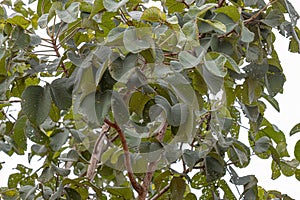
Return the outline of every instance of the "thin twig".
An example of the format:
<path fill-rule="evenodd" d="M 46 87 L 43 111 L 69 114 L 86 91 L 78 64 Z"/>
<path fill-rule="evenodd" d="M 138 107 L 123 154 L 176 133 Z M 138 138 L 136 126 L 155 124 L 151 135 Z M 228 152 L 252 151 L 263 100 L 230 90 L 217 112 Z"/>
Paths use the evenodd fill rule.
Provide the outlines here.
<path fill-rule="evenodd" d="M 249 23 L 255 19 L 263 12 L 271 5 L 276 2 L 278 1 L 276 0 L 272 1 L 271 1 L 267 4 L 255 14 L 248 19 L 244 21 L 244 24 L 248 24 Z"/>
<path fill-rule="evenodd" d="M 217 7 L 218 8 L 222 7 L 225 2 L 225 0 L 219 0 Z"/>
<path fill-rule="evenodd" d="M 149 200 L 156 200 L 163 195 L 163 194 L 169 190 L 170 186 L 170 184 L 169 184 L 166 186 L 155 195 Z"/>
<path fill-rule="evenodd" d="M 112 122 L 107 119 L 105 119 L 104 122 L 116 130 L 120 138 L 122 145 L 124 153 L 125 165 L 125 166 L 127 170 L 129 179 L 133 187 L 137 192 L 139 195 L 143 193 L 143 189 L 141 185 L 137 182 L 134 176 L 131 164 L 130 155 L 127 142 L 124 134 L 120 127 L 119 128 L 118 124 Z"/>

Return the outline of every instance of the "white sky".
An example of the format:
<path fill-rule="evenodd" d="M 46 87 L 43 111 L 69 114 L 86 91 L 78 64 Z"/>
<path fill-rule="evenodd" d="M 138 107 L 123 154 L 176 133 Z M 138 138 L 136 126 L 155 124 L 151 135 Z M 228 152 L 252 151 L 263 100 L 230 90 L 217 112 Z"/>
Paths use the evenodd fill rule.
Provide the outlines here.
<path fill-rule="evenodd" d="M 276 39 L 275 47 L 279 55 L 287 80 L 284 86 L 284 93 L 276 96 L 280 106 L 281 112 L 279 113 L 269 105 L 267 105 L 266 118 L 272 123 L 277 125 L 286 135 L 290 155 L 293 157 L 293 151 L 295 143 L 300 139 L 300 134 L 289 137 L 289 132 L 294 125 L 300 122 L 300 69 L 300 54 L 293 54 L 288 52 L 288 39 L 284 38 L 277 33 L 277 41 Z M 293 177 L 286 177 L 282 175 L 275 181 L 271 180 L 271 160 L 253 159 L 249 167 L 237 171 L 240 176 L 252 174 L 255 174 L 259 181 L 259 185 L 263 186 L 266 190 L 276 190 L 289 195 L 294 198 L 300 197 L 300 182 Z M 20 159 L 16 156 L 10 157 L 0 151 L 0 162 L 4 161 L 7 162 L 3 165 L 4 169 L 0 170 L 0 186 L 6 186 L 8 175 L 12 173 L 12 168 L 16 167 L 16 163 L 22 162 L 23 164 L 27 165 L 26 159 Z M 300 0 L 290 0 L 290 1 L 300 14 Z M 300 27 L 300 21 L 298 25 Z M 244 134 L 247 134 L 245 130 Z"/>

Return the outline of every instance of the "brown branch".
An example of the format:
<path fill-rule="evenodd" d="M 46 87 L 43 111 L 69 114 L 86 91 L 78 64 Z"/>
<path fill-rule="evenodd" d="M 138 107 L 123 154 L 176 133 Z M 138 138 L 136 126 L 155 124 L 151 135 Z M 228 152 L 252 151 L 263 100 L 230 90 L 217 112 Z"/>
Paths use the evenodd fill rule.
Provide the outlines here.
<path fill-rule="evenodd" d="M 225 2 L 225 0 L 219 0 L 217 7 L 218 8 L 222 7 Z"/>
<path fill-rule="evenodd" d="M 152 180 L 153 175 L 155 170 L 156 170 L 159 159 L 157 159 L 157 160 L 150 163 L 148 165 L 146 174 L 143 180 L 143 184 L 142 186 L 144 191 L 142 195 L 139 195 L 138 199 L 143 200 L 146 198 L 147 192 Z M 160 128 L 160 130 L 156 135 L 156 139 L 160 142 L 162 142 L 164 138 L 164 137 L 167 127 L 168 124 L 165 121 Z"/>
<path fill-rule="evenodd" d="M 60 58 L 61 56 L 59 52 L 59 49 L 56 43 L 56 40 L 54 39 L 53 38 L 52 42 L 54 50 L 56 54 L 56 56 Z M 68 77 L 68 72 L 63 62 L 61 63 L 61 67 L 63 70 L 65 75 Z"/>
<path fill-rule="evenodd" d="M 127 169 L 129 179 L 133 187 L 137 192 L 140 196 L 143 192 L 144 193 L 143 187 L 137 182 L 134 176 L 131 164 L 130 157 L 130 153 L 129 151 L 127 142 L 124 134 L 120 127 L 119 128 L 118 124 L 112 122 L 107 119 L 104 119 L 104 122 L 116 130 L 120 138 L 124 152 L 124 156 L 126 171 Z"/>

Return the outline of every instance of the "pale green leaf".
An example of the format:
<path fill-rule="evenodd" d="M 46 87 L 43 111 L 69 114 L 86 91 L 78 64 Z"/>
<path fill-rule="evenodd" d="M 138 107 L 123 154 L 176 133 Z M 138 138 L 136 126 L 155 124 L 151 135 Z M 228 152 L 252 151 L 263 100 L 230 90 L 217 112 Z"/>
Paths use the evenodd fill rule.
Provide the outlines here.
<path fill-rule="evenodd" d="M 105 8 L 106 10 L 107 8 L 107 11 L 111 12 L 115 12 L 122 6 L 126 4 L 129 0 L 123 0 L 119 1 L 111 0 L 103 0 L 103 4 Z"/>
<path fill-rule="evenodd" d="M 75 2 L 71 3 L 69 7 L 65 10 L 56 10 L 56 13 L 60 19 L 64 22 L 69 23 L 71 23 L 77 20 L 79 12 L 80 4 L 79 2 Z"/>
<path fill-rule="evenodd" d="M 249 43 L 253 41 L 254 39 L 255 34 L 250 31 L 246 26 L 242 25 L 241 36 L 241 41 L 246 42 L 244 43 Z"/>

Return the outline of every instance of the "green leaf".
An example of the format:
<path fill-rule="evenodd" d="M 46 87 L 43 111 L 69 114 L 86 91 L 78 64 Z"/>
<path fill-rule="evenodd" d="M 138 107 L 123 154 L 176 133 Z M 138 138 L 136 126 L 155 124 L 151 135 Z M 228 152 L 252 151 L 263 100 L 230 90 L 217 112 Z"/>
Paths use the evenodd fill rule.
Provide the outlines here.
<path fill-rule="evenodd" d="M 295 158 L 300 162 L 300 140 L 298 140 L 295 146 L 294 151 Z"/>
<path fill-rule="evenodd" d="M 280 167 L 278 163 L 273 160 L 272 161 L 271 167 L 272 173 L 272 178 L 271 176 L 272 180 L 278 179 L 277 178 L 281 175 L 280 168 Z"/>
<path fill-rule="evenodd" d="M 262 97 L 266 99 L 279 113 L 280 111 L 280 109 L 278 101 L 273 97 L 269 95 L 263 94 Z"/>
<path fill-rule="evenodd" d="M 54 171 L 51 167 L 48 167 L 44 168 L 41 175 L 39 176 L 38 181 L 43 182 L 41 183 L 46 183 L 50 181 L 54 176 Z"/>
<path fill-rule="evenodd" d="M 218 184 L 219 184 L 219 186 L 224 192 L 224 199 L 236 200 L 236 198 L 229 186 L 225 180 L 220 180 Z"/>
<path fill-rule="evenodd" d="M 282 12 L 280 10 L 276 9 L 272 9 L 268 14 L 265 19 L 262 19 L 261 21 L 269 26 L 273 27 L 277 27 L 278 26 L 284 21 L 284 17 Z"/>
<path fill-rule="evenodd" d="M 43 15 L 39 17 L 38 22 L 39 27 L 42 29 L 46 28 L 48 24 L 48 20 L 49 14 L 47 13 L 45 14 L 43 14 Z"/>
<path fill-rule="evenodd" d="M 23 111 L 31 122 L 36 125 L 39 125 L 43 123 L 47 117 L 50 111 L 51 107 L 51 100 L 50 89 L 49 85 L 46 85 L 45 88 L 44 88 L 40 86 L 30 86 L 26 88 L 22 95 L 22 100 L 21 104 L 22 108 Z"/>
<path fill-rule="evenodd" d="M 90 18 L 94 17 L 95 15 L 101 11 L 104 11 L 104 8 L 103 1 L 99 1 L 101 0 L 97 1 L 94 1 L 92 8 L 91 15 L 90 13 Z"/>
<path fill-rule="evenodd" d="M 67 110 L 71 107 L 72 103 L 72 97 L 73 81 L 67 78 L 61 78 L 53 81 L 50 86 L 51 96 L 56 106 L 61 110 Z"/>
<path fill-rule="evenodd" d="M 239 21 L 240 17 L 240 14 L 237 7 L 232 5 L 233 6 L 226 6 L 218 8 L 213 12 L 219 13 L 223 13 L 230 17 L 234 22 L 235 22 Z"/>
<path fill-rule="evenodd" d="M 123 40 L 125 48 L 130 52 L 134 53 L 138 53 L 142 51 L 151 47 L 149 39 L 151 40 L 151 38 L 149 38 L 150 29 L 146 28 L 140 28 L 130 27 L 125 30 Z"/>
<path fill-rule="evenodd" d="M 112 12 L 117 12 L 119 8 L 126 4 L 129 0 L 123 0 L 119 1 L 111 0 L 103 0 L 103 4 L 106 10 L 107 8 L 107 11 Z"/>
<path fill-rule="evenodd" d="M 69 136 L 69 132 L 65 129 L 62 130 L 58 129 L 59 130 L 55 130 L 52 134 L 53 134 L 50 138 L 50 145 L 51 149 L 55 152 L 55 151 L 59 151 L 66 142 L 67 141 Z"/>
<path fill-rule="evenodd" d="M 173 177 L 172 181 L 171 179 L 170 187 L 171 195 L 171 199 L 178 200 L 184 199 L 183 198 L 183 196 L 185 192 L 186 186 L 186 184 L 184 180 L 182 179 L 184 178 L 178 177 Z"/>
<path fill-rule="evenodd" d="M 72 188 L 65 188 L 65 189 L 68 199 L 77 200 L 82 200 L 82 198 L 79 192 Z"/>
<path fill-rule="evenodd" d="M 166 14 L 159 9 L 160 8 L 155 7 L 151 7 L 147 9 L 143 12 L 143 13 L 140 20 L 143 20 L 153 22 L 165 22 L 166 20 Z"/>
<path fill-rule="evenodd" d="M 242 24 L 241 36 L 241 40 L 242 42 L 249 43 L 253 41 L 255 36 L 256 35 L 247 28 L 247 27 Z"/>
<path fill-rule="evenodd" d="M 220 156 L 215 153 L 210 153 L 209 155 L 205 157 L 205 168 L 206 178 L 207 182 L 211 182 L 216 180 L 220 178 L 225 175 L 226 171 L 225 170 L 225 165 L 224 161 Z"/>
<path fill-rule="evenodd" d="M 75 22 L 77 20 L 79 12 L 80 4 L 79 2 L 74 2 L 69 5 L 69 7 L 65 10 L 56 10 L 56 13 L 60 19 L 64 22 L 69 23 Z"/>
<path fill-rule="evenodd" d="M 110 65 L 109 68 L 110 73 L 113 78 L 118 81 L 124 81 L 124 79 L 128 77 L 131 72 L 131 70 L 135 68 L 137 64 L 137 55 L 135 54 L 129 54 L 124 58 L 126 59 L 122 59 L 119 57 L 114 60 L 113 61 Z"/>
<path fill-rule="evenodd" d="M 208 20 L 200 18 L 198 18 L 199 20 L 204 22 L 208 24 L 214 28 L 222 32 L 222 33 L 226 33 L 227 29 L 226 25 L 219 21 L 215 20 Z"/>
<path fill-rule="evenodd" d="M 25 19 L 25 17 L 24 16 L 16 15 L 14 17 L 10 18 L 7 19 L 7 22 L 13 24 L 13 25 L 17 25 L 23 28 L 24 29 L 25 29 L 32 23 L 29 20 Z"/>
<path fill-rule="evenodd" d="M 165 6 L 166 5 L 168 9 L 168 13 L 180 12 L 185 8 L 185 5 L 183 3 L 172 0 L 166 0 Z"/>
<path fill-rule="evenodd" d="M 283 90 L 283 86 L 286 80 L 285 76 L 282 71 L 282 70 L 277 67 L 273 66 L 274 65 L 269 65 L 269 69 L 268 72 L 265 77 L 266 87 L 268 91 L 269 95 L 270 95 L 273 97 L 277 94 L 282 92 Z"/>
<path fill-rule="evenodd" d="M 27 185 L 21 187 L 19 193 L 20 191 L 20 195 L 21 199 L 32 200 L 33 200 L 35 196 L 35 192 L 37 188 L 37 186 Z"/>
<path fill-rule="evenodd" d="M 71 169 L 61 168 L 57 167 L 55 164 L 51 163 L 51 167 L 53 168 L 54 172 L 61 176 L 65 177 L 69 175 L 71 171 L 69 170 Z"/>
<path fill-rule="evenodd" d="M 17 148 L 19 153 L 23 155 L 27 148 L 27 139 L 24 130 L 24 128 L 26 124 L 27 118 L 26 116 L 23 116 L 17 120 L 14 126 L 14 131 L 12 137 L 14 144 L 15 148 Z"/>
<path fill-rule="evenodd" d="M 224 67 L 227 60 L 226 59 L 223 55 L 211 52 L 207 54 L 204 60 L 204 67 L 212 74 L 218 77 L 222 77 L 222 78 L 226 76 L 227 72 L 226 68 Z"/>
<path fill-rule="evenodd" d="M 300 132 L 300 123 L 299 123 L 293 127 L 290 132 L 290 136 L 291 136 L 299 132 Z"/>
<path fill-rule="evenodd" d="M 270 139 L 269 138 L 269 137 L 264 136 L 260 138 L 255 142 L 255 144 L 254 151 L 259 154 L 262 153 L 266 153 L 264 152 L 268 151 L 269 148 L 271 144 L 272 144 Z"/>
<path fill-rule="evenodd" d="M 33 126 L 28 120 L 26 123 L 25 131 L 25 135 L 26 133 L 27 138 L 36 143 L 40 144 L 44 144 L 48 143 L 49 139 L 48 136 L 37 127 Z"/>
<path fill-rule="evenodd" d="M 107 187 L 106 189 L 109 193 L 118 197 L 122 197 L 126 200 L 131 200 L 133 198 L 133 194 L 131 189 L 126 187 Z"/>

